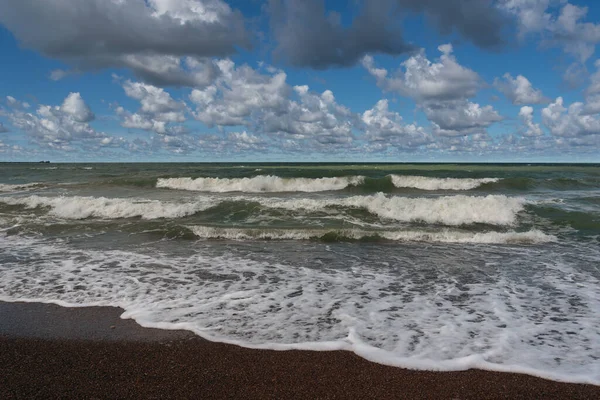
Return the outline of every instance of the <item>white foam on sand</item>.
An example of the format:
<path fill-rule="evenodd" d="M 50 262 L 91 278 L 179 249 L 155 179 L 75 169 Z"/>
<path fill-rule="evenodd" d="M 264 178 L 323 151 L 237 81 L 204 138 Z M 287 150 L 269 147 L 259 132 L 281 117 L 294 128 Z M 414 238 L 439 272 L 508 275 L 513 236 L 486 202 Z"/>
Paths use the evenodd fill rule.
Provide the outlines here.
<path fill-rule="evenodd" d="M 0 235 L 0 256 L 6 261 L 0 264 L 0 300 L 50 302 L 66 306 L 118 306 L 126 310 L 122 317 L 134 319 L 143 326 L 167 329 L 187 329 L 208 339 L 256 348 L 273 349 L 348 350 L 375 362 L 409 368 L 433 370 L 461 370 L 472 368 L 525 373 L 557 380 L 600 384 L 600 319 L 600 282 L 592 275 L 558 261 L 539 263 L 539 252 L 529 257 L 525 249 L 512 251 L 522 252 L 486 278 L 459 283 L 451 271 L 423 266 L 416 268 L 412 260 L 398 259 L 389 267 L 353 260 L 345 269 L 311 268 L 242 258 L 231 255 L 212 256 L 199 251 L 189 257 L 168 255 L 158 252 L 146 254 L 126 251 L 77 249 L 61 243 L 46 243 L 21 237 Z M 521 266 L 537 269 L 530 280 L 503 272 Z"/>

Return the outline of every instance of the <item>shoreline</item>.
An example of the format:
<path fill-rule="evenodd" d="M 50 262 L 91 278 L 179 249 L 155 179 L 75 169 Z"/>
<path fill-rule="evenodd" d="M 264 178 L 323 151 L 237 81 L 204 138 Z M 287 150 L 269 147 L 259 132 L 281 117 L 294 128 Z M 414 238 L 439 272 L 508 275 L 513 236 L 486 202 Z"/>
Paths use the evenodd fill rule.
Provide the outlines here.
<path fill-rule="evenodd" d="M 600 386 L 556 382 L 522 374 L 470 370 L 457 372 L 435 372 L 410 370 L 373 363 L 347 351 L 256 350 L 205 340 L 189 332 L 143 328 L 134 321 L 119 319 L 122 309 L 109 307 L 64 308 L 53 304 L 0 302 L 0 374 L 4 381 L 0 386 L 0 397 L 5 399 L 20 398 L 55 398 L 59 397 L 82 398 L 237 398 L 256 399 L 279 398 L 297 399 L 312 398 L 371 398 L 384 399 L 407 398 L 489 399 L 548 398 L 591 399 L 600 398 Z"/>

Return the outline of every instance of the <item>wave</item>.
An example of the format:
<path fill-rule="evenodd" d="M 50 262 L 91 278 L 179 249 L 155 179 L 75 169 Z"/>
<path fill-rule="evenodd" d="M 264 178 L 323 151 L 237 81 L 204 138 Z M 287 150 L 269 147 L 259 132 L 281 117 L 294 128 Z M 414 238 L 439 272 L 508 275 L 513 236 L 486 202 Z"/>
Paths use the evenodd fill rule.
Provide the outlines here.
<path fill-rule="evenodd" d="M 553 242 L 557 240 L 555 236 L 546 234 L 538 230 L 534 230 L 523 232 L 466 232 L 443 230 L 435 232 L 419 231 L 369 231 L 353 229 L 351 230 L 279 229 L 225 228 L 202 226 L 190 226 L 189 228 L 198 239 L 253 240 L 316 240 L 329 242 L 352 241 L 374 241 L 385 240 L 389 241 L 457 243 L 496 244 L 535 244 L 549 242 Z"/>
<path fill-rule="evenodd" d="M 285 178 L 269 175 L 264 175 L 251 178 L 199 178 L 193 179 L 188 177 L 184 178 L 159 178 L 156 185 L 157 188 L 163 188 L 194 191 L 225 193 L 223 192 L 245 192 L 249 193 L 270 192 L 310 192 L 333 191 L 340 190 L 350 186 L 355 186 L 360 184 L 365 181 L 363 176 L 358 176 L 323 178 L 312 179 L 310 178 Z"/>
<path fill-rule="evenodd" d="M 484 184 L 493 183 L 500 181 L 500 178 L 482 178 L 478 179 L 472 178 L 435 178 L 420 176 L 412 176 L 390 175 L 393 185 L 398 188 L 412 188 L 431 191 L 440 190 L 454 190 L 461 191 L 474 189 Z"/>
<path fill-rule="evenodd" d="M 43 185 L 39 183 L 28 183 L 26 184 L 0 184 L 0 192 L 10 192 L 27 190 L 38 187 L 39 187 Z"/>
<path fill-rule="evenodd" d="M 512 225 L 516 223 L 517 214 L 523 210 L 526 202 L 523 198 L 508 197 L 503 195 L 471 196 L 460 195 L 429 198 L 388 197 L 380 193 L 375 195 L 365 196 L 355 196 L 337 199 L 289 199 L 255 198 L 251 200 L 268 207 L 292 210 L 324 211 L 329 208 L 336 207 L 358 208 L 363 209 L 381 218 L 404 222 L 421 222 L 433 224 L 456 225 L 479 224 L 504 225 Z"/>
<path fill-rule="evenodd" d="M 114 219 L 139 217 L 143 219 L 176 218 L 192 215 L 214 205 L 209 201 L 200 201 L 192 203 L 183 203 L 163 202 L 156 200 L 135 199 L 75 196 L 71 197 L 51 197 L 29 196 L 17 198 L 0 198 L 0 202 L 10 205 L 20 205 L 30 208 L 49 207 L 52 215 L 67 219 L 80 219 L 93 218 Z"/>
<path fill-rule="evenodd" d="M 244 192 L 249 193 L 272 192 L 308 192 L 337 191 L 352 187 L 356 187 L 371 191 L 390 191 L 394 189 L 409 188 L 431 191 L 436 190 L 454 190 L 458 191 L 474 189 L 484 184 L 498 182 L 500 178 L 433 178 L 421 176 L 411 176 L 391 175 L 381 178 L 370 178 L 363 176 L 330 177 L 314 178 L 286 178 L 270 175 L 262 175 L 249 178 L 198 178 L 194 179 L 189 177 L 179 178 L 159 178 L 155 187 L 182 190 L 209 192 Z"/>
<path fill-rule="evenodd" d="M 188 216 L 224 204 L 239 204 L 250 213 L 255 213 L 262 208 L 277 209 L 315 213 L 330 213 L 337 209 L 343 213 L 344 209 L 360 209 L 380 218 L 394 221 L 449 225 L 489 224 L 494 225 L 514 225 L 519 212 L 523 210 L 526 203 L 523 198 L 513 198 L 502 195 L 474 196 L 459 195 L 430 198 L 411 198 L 394 196 L 389 197 L 381 193 L 368 196 L 355 196 L 333 199 L 294 198 L 290 199 L 239 196 L 222 201 L 209 197 L 199 198 L 192 202 L 179 203 L 140 199 L 93 197 L 43 197 L 39 196 L 0 198 L 0 202 L 10 205 L 21 205 L 29 208 L 50 207 L 50 214 L 67 219 L 103 218 L 108 219 L 139 217 L 144 219 L 177 218 Z M 237 212 L 241 211 L 236 207 Z"/>

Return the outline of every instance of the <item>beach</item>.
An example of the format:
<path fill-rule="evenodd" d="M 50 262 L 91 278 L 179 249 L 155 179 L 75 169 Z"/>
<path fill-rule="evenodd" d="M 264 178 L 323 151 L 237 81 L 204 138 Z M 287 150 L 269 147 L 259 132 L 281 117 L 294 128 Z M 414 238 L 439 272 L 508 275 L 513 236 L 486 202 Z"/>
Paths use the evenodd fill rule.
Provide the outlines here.
<path fill-rule="evenodd" d="M 173 395 L 194 382 L 213 382 L 224 391 L 258 386 L 255 398 L 265 394 L 274 378 L 283 398 L 297 391 L 317 397 L 339 392 L 351 382 L 356 397 L 412 395 L 427 389 L 455 398 L 480 398 L 489 385 L 491 395 L 507 390 L 548 397 L 557 390 L 582 390 L 553 382 L 600 385 L 600 245 L 600 165 L 305 164 L 60 164 L 48 165 L 3 163 L 0 181 L 0 302 L 0 330 L 7 340 L 4 366 L 24 371 L 5 375 L 18 379 L 11 387 L 31 388 L 75 376 L 75 384 L 92 379 L 91 389 L 103 385 L 96 370 L 109 377 L 128 376 L 121 386 L 109 384 L 107 390 L 128 389 L 133 377 L 159 376 Z M 73 392 L 65 380 L 54 394 Z M 67 357 L 59 364 L 51 364 L 55 357 Z"/>
<path fill-rule="evenodd" d="M 248 349 L 237 346 L 206 341 L 188 332 L 142 328 L 131 320 L 119 319 L 122 310 L 115 308 L 64 308 L 53 305 L 34 303 L 0 303 L 0 374 L 3 378 L 0 387 L 0 397 L 4 399 L 47 398 L 111 398 L 296 399 L 532 399 L 595 399 L 600 397 L 600 386 L 554 382 L 526 375 L 473 370 L 454 372 L 438 372 L 416 371 L 386 366 L 369 362 L 347 351 L 277 351 Z"/>

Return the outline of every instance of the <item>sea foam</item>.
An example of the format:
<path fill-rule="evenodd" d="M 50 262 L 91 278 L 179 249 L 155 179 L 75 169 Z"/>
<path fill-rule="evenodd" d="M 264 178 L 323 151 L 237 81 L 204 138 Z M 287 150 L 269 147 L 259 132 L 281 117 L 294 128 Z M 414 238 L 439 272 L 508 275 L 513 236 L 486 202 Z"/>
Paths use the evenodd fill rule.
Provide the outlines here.
<path fill-rule="evenodd" d="M 0 184 L 0 192 L 10 192 L 28 190 L 33 188 L 38 187 L 42 184 L 38 183 L 28 183 L 26 184 Z"/>
<path fill-rule="evenodd" d="M 342 190 L 352 186 L 361 186 L 367 179 L 363 176 L 326 177 L 320 178 L 286 178 L 270 175 L 263 175 L 250 178 L 198 178 L 194 179 L 189 177 L 175 178 L 158 178 L 156 188 L 163 188 L 192 191 L 225 193 L 226 192 L 265 193 L 288 192 L 311 192 L 334 191 Z M 435 178 L 420 176 L 389 175 L 381 179 L 391 179 L 393 185 L 397 188 L 411 188 L 430 191 L 439 190 L 448 190 L 461 191 L 473 189 L 487 183 L 499 182 L 500 178 Z"/>
<path fill-rule="evenodd" d="M 35 195 L 26 197 L 8 197 L 0 198 L 0 202 L 11 205 L 22 205 L 28 208 L 49 207 L 52 215 L 62 218 L 69 219 L 101 218 L 110 219 L 140 217 L 144 219 L 175 218 L 187 216 L 208 208 L 214 204 L 208 200 L 184 203 L 166 202 L 155 200 L 95 197 L 74 196 L 70 197 L 44 197 Z"/>
<path fill-rule="evenodd" d="M 461 370 L 472 368 L 525 373 L 557 380 L 600 384 L 600 368 L 597 362 L 598 350 L 592 345 L 600 340 L 600 282 L 592 276 L 562 262 L 559 252 L 550 255 L 547 250 L 495 249 L 489 253 L 479 251 L 468 264 L 456 266 L 442 258 L 439 265 L 416 264 L 410 247 L 404 248 L 391 265 L 374 262 L 367 253 L 360 257 L 349 257 L 336 268 L 311 268 L 229 255 L 216 255 L 198 251 L 187 257 L 154 252 L 147 254 L 129 251 L 78 249 L 63 244 L 38 242 L 34 239 L 0 235 L 0 253 L 8 261 L 0 265 L 0 299 L 7 301 L 35 301 L 56 303 L 65 306 L 117 306 L 126 309 L 123 318 L 133 318 L 143 326 L 165 329 L 186 329 L 208 339 L 255 348 L 271 349 L 348 350 L 375 362 L 409 368 L 435 370 Z M 481 261 L 488 259 L 499 260 L 505 254 L 502 265 L 487 264 L 480 279 L 472 279 Z M 537 260 L 535 271 L 522 269 L 523 259 Z M 424 254 L 419 247 L 423 263 L 434 248 Z M 521 270 L 525 280 L 509 271 Z"/>
<path fill-rule="evenodd" d="M 364 177 L 358 176 L 323 178 L 283 178 L 270 175 L 258 176 L 251 178 L 211 178 L 162 178 L 158 179 L 156 187 L 183 190 L 210 192 L 245 192 L 249 193 L 270 192 L 310 192 L 333 191 L 340 190 L 352 185 L 357 185 L 364 182 Z"/>
<path fill-rule="evenodd" d="M 516 223 L 517 214 L 523 210 L 526 203 L 525 199 L 509 197 L 502 195 L 474 196 L 461 195 L 425 198 L 415 198 L 396 196 L 387 196 L 380 193 L 375 195 L 365 196 L 356 196 L 334 199 L 313 199 L 307 198 L 293 199 L 255 198 L 251 201 L 260 202 L 263 206 L 293 210 L 302 209 L 312 211 L 321 211 L 331 207 L 339 207 L 362 208 L 379 217 L 392 220 L 406 222 L 418 221 L 432 224 L 461 225 L 479 223 L 497 225 L 512 225 Z"/>
<path fill-rule="evenodd" d="M 424 198 L 414 198 L 395 196 L 387 196 L 380 193 L 375 195 L 317 199 L 311 198 L 289 198 L 240 196 L 229 197 L 225 200 L 211 197 L 198 197 L 193 201 L 179 202 L 164 202 L 156 200 L 75 196 L 69 197 L 44 197 L 35 195 L 26 197 L 0 197 L 0 202 L 12 205 L 22 205 L 29 208 L 51 207 L 50 213 L 61 218 L 74 219 L 81 219 L 93 217 L 109 219 L 139 217 L 146 219 L 169 218 L 179 218 L 197 213 L 225 201 L 259 203 L 262 207 L 291 210 L 302 210 L 306 212 L 325 212 L 337 208 L 365 209 L 370 213 L 384 219 L 405 222 L 419 222 L 458 226 L 478 223 L 496 225 L 514 225 L 517 220 L 517 214 L 523 210 L 526 203 L 525 199 L 509 197 L 503 195 L 471 196 L 462 195 Z"/>
<path fill-rule="evenodd" d="M 391 241 L 407 241 L 453 243 L 496 244 L 534 244 L 558 241 L 555 236 L 546 234 L 538 230 L 532 230 L 524 232 L 472 232 L 454 231 L 446 229 L 433 232 L 427 231 L 382 231 L 371 231 L 355 229 L 338 230 L 316 229 L 282 229 L 264 228 L 260 229 L 252 228 L 225 228 L 205 226 L 190 226 L 189 228 L 199 239 L 254 240 L 301 240 L 339 238 L 343 240 L 362 240 L 376 237 Z"/>
<path fill-rule="evenodd" d="M 420 176 L 411 176 L 391 175 L 391 178 L 394 185 L 399 188 L 413 188 L 432 191 L 439 190 L 452 190 L 461 191 L 474 189 L 484 184 L 498 182 L 500 178 L 482 178 L 478 179 L 470 178 L 436 178 Z"/>

